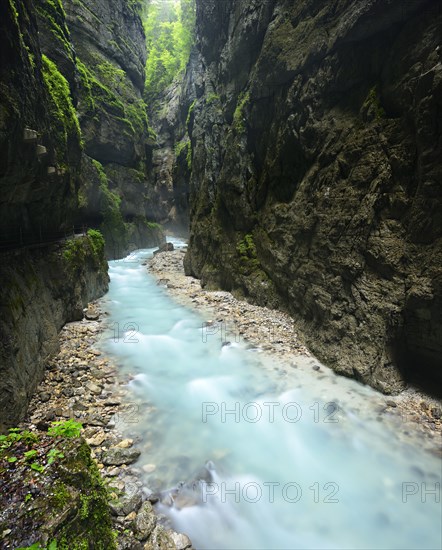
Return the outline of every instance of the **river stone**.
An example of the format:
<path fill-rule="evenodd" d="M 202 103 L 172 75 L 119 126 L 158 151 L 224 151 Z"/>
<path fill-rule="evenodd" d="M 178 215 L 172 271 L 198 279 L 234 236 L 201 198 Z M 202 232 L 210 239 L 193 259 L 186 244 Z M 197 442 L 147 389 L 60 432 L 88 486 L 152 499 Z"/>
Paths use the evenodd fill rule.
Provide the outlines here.
<path fill-rule="evenodd" d="M 113 465 L 117 466 L 125 464 L 130 464 L 136 461 L 139 457 L 141 453 L 138 449 L 131 448 L 127 449 L 116 447 L 111 447 L 103 456 L 103 463 L 106 465 Z"/>
<path fill-rule="evenodd" d="M 40 401 L 44 403 L 49 401 L 51 399 L 51 395 L 50 394 L 46 392 L 43 392 L 39 394 Z"/>
<path fill-rule="evenodd" d="M 162 245 L 156 250 L 153 252 L 154 256 L 158 254 L 163 252 L 167 252 L 174 251 L 174 247 L 173 243 L 171 243 L 167 242 Z"/>
<path fill-rule="evenodd" d="M 133 446 L 133 440 L 131 439 L 124 439 L 115 446 L 115 447 L 120 448 L 127 449 Z"/>
<path fill-rule="evenodd" d="M 98 446 L 102 445 L 102 444 L 106 438 L 105 434 L 101 433 L 91 438 L 86 439 L 86 442 L 91 446 Z"/>
<path fill-rule="evenodd" d="M 138 540 L 145 540 L 151 534 L 155 527 L 157 519 L 152 506 L 149 501 L 145 501 L 142 505 L 136 517 L 135 522 L 135 535 Z"/>
<path fill-rule="evenodd" d="M 99 319 L 100 315 L 100 314 L 97 308 L 93 306 L 89 305 L 85 313 L 85 317 L 88 321 L 89 320 L 95 321 Z"/>
<path fill-rule="evenodd" d="M 177 549 L 178 550 L 188 550 L 192 548 L 192 544 L 191 541 L 187 535 L 182 533 L 177 533 L 173 531 L 171 533 L 170 531 L 170 536 L 174 542 Z"/>
<path fill-rule="evenodd" d="M 140 492 L 134 492 L 136 493 L 126 494 L 116 501 L 110 501 L 109 506 L 113 515 L 118 516 L 126 516 L 133 512 L 137 512 L 142 504 L 142 496 Z"/>
<path fill-rule="evenodd" d="M 85 385 L 86 389 L 89 390 L 92 394 L 97 395 L 101 394 L 101 387 L 96 384 L 92 383 L 94 382 L 90 382 Z"/>
<path fill-rule="evenodd" d="M 144 550 L 175 550 L 175 544 L 170 534 L 170 531 L 166 531 L 162 526 L 157 525 L 153 531 L 150 537 L 148 542 L 144 545 Z"/>

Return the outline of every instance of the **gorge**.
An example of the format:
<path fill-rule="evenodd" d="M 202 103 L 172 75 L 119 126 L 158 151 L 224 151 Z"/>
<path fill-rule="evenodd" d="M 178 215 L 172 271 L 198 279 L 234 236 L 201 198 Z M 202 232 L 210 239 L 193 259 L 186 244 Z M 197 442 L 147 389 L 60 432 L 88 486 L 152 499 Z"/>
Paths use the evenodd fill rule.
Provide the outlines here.
<path fill-rule="evenodd" d="M 189 242 L 182 257 L 186 276 L 198 279 L 204 292 L 229 291 L 237 299 L 289 315 L 297 338 L 326 367 L 337 373 L 336 384 L 355 392 L 350 378 L 394 399 L 410 387 L 440 400 L 442 383 L 442 105 L 442 10 L 439 0 L 108 0 L 4 0 L 0 12 L 0 433 L 29 424 L 28 407 L 60 346 L 59 333 L 64 325 L 82 320 L 89 303 L 105 296 L 99 307 L 111 310 L 109 322 L 120 323 L 115 307 L 129 324 L 148 312 L 130 314 L 120 305 L 106 305 L 118 286 L 118 270 L 130 258 L 146 260 L 147 256 L 135 251 L 160 247 L 171 233 Z M 440 410 L 436 407 L 429 418 L 440 436 Z M 15 466 L 1 454 L 0 478 Z M 184 368 L 199 370 L 197 357 Z M 303 544 L 329 546 L 307 537 Z M 184 391 L 176 380 L 167 391 Z M 124 357 L 106 347 L 118 364 Z M 175 434 L 171 417 L 163 428 Z M 108 260 L 113 278 L 109 292 Z M 226 548 L 235 545 L 226 534 Z M 199 538 L 197 547 L 211 547 Z M 145 548 L 163 548 L 158 541 Z M 127 297 L 133 290 L 127 277 Z M 136 359 L 131 374 L 138 377 Z M 437 547 L 430 536 L 427 548 Z"/>

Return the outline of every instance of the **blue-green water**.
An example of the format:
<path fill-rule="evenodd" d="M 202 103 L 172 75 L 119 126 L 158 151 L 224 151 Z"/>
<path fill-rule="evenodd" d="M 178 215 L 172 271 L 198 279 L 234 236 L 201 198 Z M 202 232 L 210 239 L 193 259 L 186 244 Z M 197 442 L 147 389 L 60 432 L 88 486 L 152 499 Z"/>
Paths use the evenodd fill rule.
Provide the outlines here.
<path fill-rule="evenodd" d="M 111 287 L 105 301 L 114 333 L 105 343 L 106 350 L 121 366 L 122 377 L 130 372 L 134 377 L 129 386 L 133 408 L 126 431 L 142 437 L 140 465 L 155 465 L 154 471 L 145 474 L 147 486 L 158 485 L 163 489 L 191 480 L 207 464 L 212 476 L 212 484 L 196 482 L 189 488 L 187 506 L 178 497 L 175 506 L 160 505 L 160 510 L 172 519 L 175 529 L 188 534 L 197 549 L 402 549 L 441 549 L 440 458 L 424 450 L 425 442 L 417 436 L 401 437 L 402 419 L 378 411 L 385 398 L 352 380 L 337 377 L 323 366 L 320 373 L 312 371 L 312 359 L 300 357 L 296 364 L 281 364 L 239 344 L 222 346 L 220 334 L 203 328 L 203 317 L 175 303 L 147 272 L 142 263 L 153 250 L 138 251 L 125 261 L 110 262 Z"/>

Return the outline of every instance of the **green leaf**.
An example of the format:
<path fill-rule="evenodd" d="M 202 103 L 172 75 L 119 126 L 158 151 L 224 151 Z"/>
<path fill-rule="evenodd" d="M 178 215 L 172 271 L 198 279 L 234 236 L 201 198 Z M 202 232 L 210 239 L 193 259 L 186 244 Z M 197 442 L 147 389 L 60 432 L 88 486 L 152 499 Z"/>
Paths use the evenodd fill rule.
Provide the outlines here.
<path fill-rule="evenodd" d="M 44 471 L 44 467 L 40 464 L 37 462 L 33 462 L 30 467 L 34 470 L 40 473 L 42 473 Z"/>
<path fill-rule="evenodd" d="M 33 449 L 34 450 L 30 450 L 24 453 L 24 457 L 27 459 L 34 458 L 38 453 L 37 451 Z"/>

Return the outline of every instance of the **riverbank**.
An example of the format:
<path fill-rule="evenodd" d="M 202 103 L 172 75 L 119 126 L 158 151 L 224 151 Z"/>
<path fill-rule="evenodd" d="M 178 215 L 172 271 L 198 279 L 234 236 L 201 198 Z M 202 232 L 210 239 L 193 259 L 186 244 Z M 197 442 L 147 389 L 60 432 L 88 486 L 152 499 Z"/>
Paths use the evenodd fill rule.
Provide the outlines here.
<path fill-rule="evenodd" d="M 209 291 L 202 288 L 199 280 L 184 274 L 183 260 L 186 249 L 173 250 L 175 251 L 157 253 L 147 264 L 148 270 L 176 301 L 187 307 L 197 310 L 206 320 L 206 326 L 203 330 L 208 337 L 219 337 L 224 344 L 241 341 L 263 352 L 290 364 L 300 355 L 311 357 L 310 367 L 319 374 L 325 369 L 312 355 L 304 343 L 302 336 L 291 317 L 281 312 L 263 307 L 256 306 L 245 301 L 236 299 L 230 292 L 220 291 Z M 377 411 L 380 415 L 384 414 L 393 415 L 399 418 L 402 435 L 406 437 L 410 431 L 417 431 L 423 435 L 431 451 L 442 456 L 442 423 L 441 419 L 442 401 L 427 395 L 416 389 L 410 387 L 397 396 L 385 396 L 379 393 Z"/>
<path fill-rule="evenodd" d="M 60 334 L 60 352 L 48 363 L 44 379 L 32 400 L 26 420 L 20 427 L 41 435 L 42 440 L 51 422 L 72 419 L 83 424 L 82 435 L 92 450 L 92 458 L 110 491 L 111 501 L 109 505 L 118 548 L 139 550 L 168 548 L 191 549 L 189 537 L 173 532 L 169 518 L 154 513 L 152 505 L 159 498 L 146 485 L 146 473 L 160 467 L 162 459 L 149 461 L 148 443 L 131 434 L 130 418 L 133 413 L 133 395 L 127 385 L 138 373 L 124 371 L 99 349 L 103 332 L 107 324 L 106 298 L 95 307 L 91 307 L 82 321 L 66 325 Z M 291 318 L 280 312 L 258 307 L 236 299 L 228 292 L 202 290 L 199 280 L 184 276 L 183 263 L 184 250 L 158 254 L 147 262 L 149 273 L 155 277 L 159 286 L 164 287 L 174 300 L 197 311 L 205 320 L 201 328 L 203 338 L 219 338 L 221 346 L 240 341 L 248 347 L 272 358 L 275 364 L 280 361 L 293 368 L 303 368 L 326 384 L 331 379 L 329 370 L 318 362 L 303 344 L 302 338 Z M 374 397 L 367 410 L 375 411 L 377 420 L 387 422 L 396 421 L 398 437 L 406 440 L 408 434 L 421 434 L 422 447 L 440 456 L 440 402 L 410 388 L 400 396 L 388 397 L 373 392 Z M 0 541 L 7 549 L 6 541 L 14 535 L 10 531 Z M 339 380 L 345 383 L 345 379 L 335 377 L 334 384 L 340 385 Z M 17 500 L 18 509 L 22 510 L 23 503 Z M 297 361 L 301 357 L 307 357 L 306 361 Z"/>
<path fill-rule="evenodd" d="M 106 314 L 96 305 L 89 309 L 88 319 L 67 324 L 59 334 L 60 352 L 48 362 L 45 377 L 33 398 L 25 421 L 20 425 L 20 429 L 32 431 L 40 437 L 46 433 L 52 422 L 72 419 L 83 426 L 81 434 L 91 449 L 91 455 L 109 491 L 110 499 L 109 506 L 112 518 L 113 529 L 118 549 L 145 550 L 191 550 L 191 543 L 187 536 L 173 531 L 169 520 L 164 516 L 156 514 L 150 501 L 155 502 L 155 497 L 147 491 L 140 479 L 141 470 L 133 465 L 141 455 L 137 445 L 138 441 L 124 437 L 124 427 L 131 415 L 131 405 L 126 399 L 127 391 L 125 387 L 129 379 L 118 376 L 118 367 L 97 348 L 104 329 Z M 7 540 L 13 540 L 14 531 L 7 533 L 2 543 L 8 549 Z"/>

